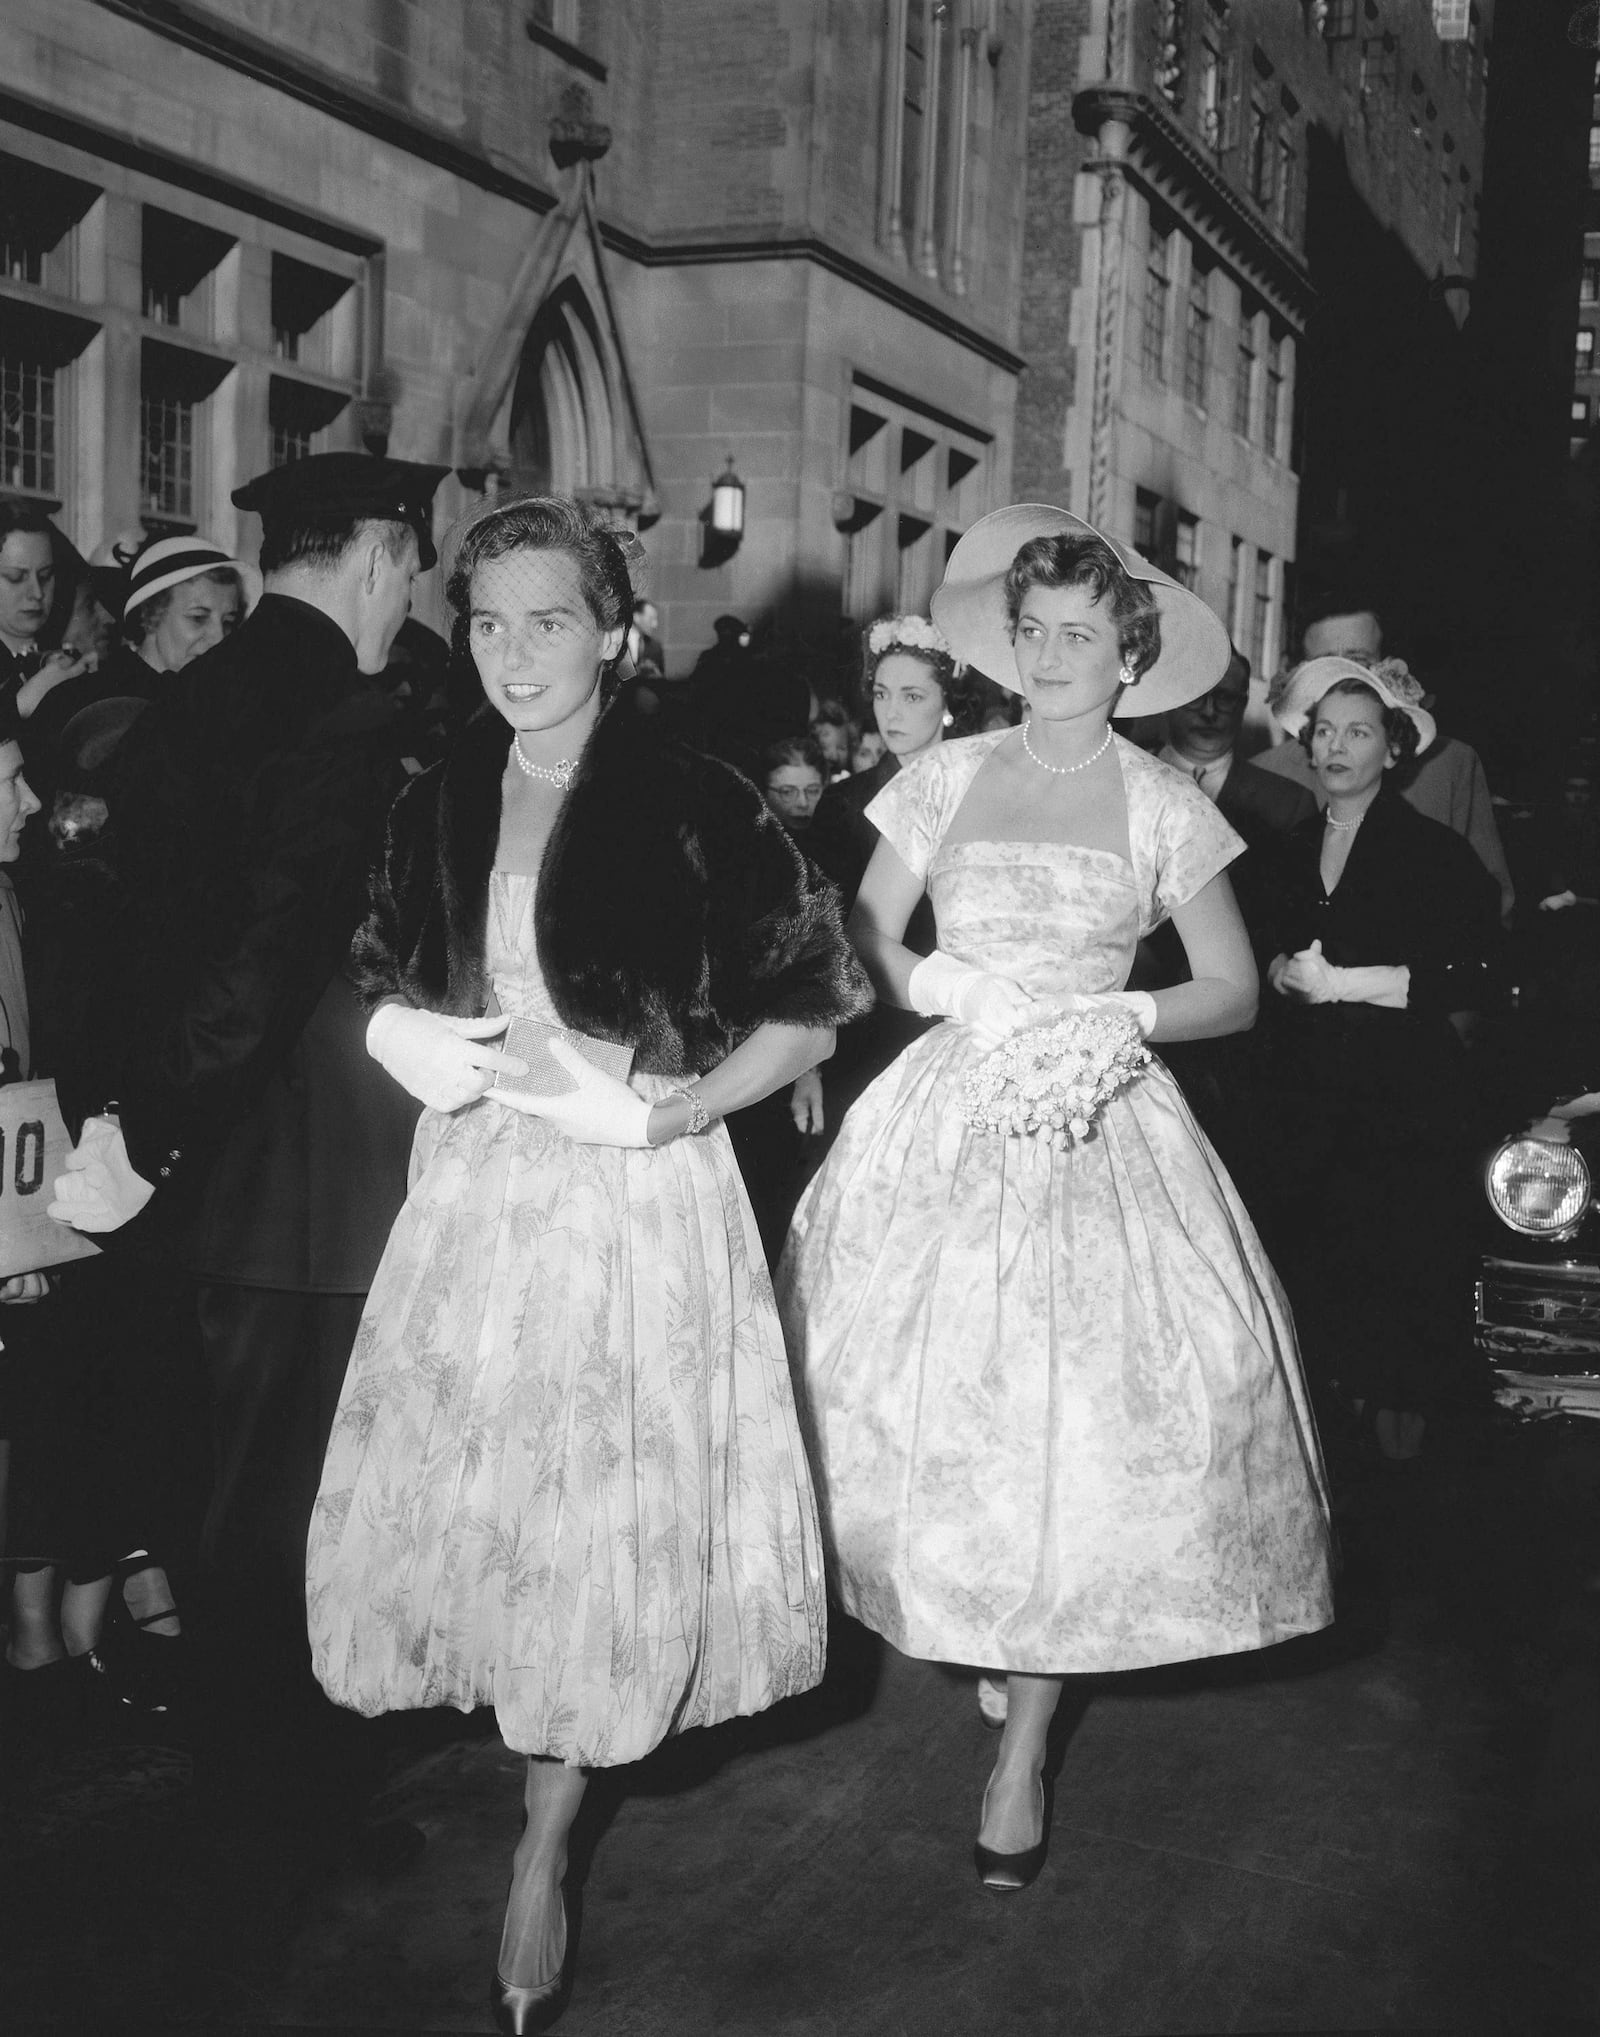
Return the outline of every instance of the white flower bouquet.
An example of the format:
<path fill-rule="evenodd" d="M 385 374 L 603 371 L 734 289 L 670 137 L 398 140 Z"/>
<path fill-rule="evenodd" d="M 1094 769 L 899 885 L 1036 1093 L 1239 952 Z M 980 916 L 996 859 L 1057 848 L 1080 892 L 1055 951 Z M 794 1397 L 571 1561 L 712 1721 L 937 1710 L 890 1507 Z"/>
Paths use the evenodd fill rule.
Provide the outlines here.
<path fill-rule="evenodd" d="M 1086 1137 L 1097 1114 L 1117 1092 L 1137 1077 L 1151 1058 L 1136 1022 L 1128 1012 L 1099 1012 L 1070 1015 L 1016 1034 L 973 1065 L 963 1076 L 958 1108 L 972 1128 L 1008 1136 L 1042 1137 L 1058 1151 Z"/>

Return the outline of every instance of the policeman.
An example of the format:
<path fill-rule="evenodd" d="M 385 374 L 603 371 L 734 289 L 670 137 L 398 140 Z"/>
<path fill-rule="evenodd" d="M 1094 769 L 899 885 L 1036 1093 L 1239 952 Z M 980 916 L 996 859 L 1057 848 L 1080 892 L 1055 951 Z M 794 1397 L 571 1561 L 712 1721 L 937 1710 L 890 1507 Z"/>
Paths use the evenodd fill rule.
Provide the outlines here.
<path fill-rule="evenodd" d="M 200 1280 L 199 1312 L 212 1388 L 216 1475 L 201 1550 L 235 1674 L 270 1709 L 304 1661 L 303 1559 L 310 1508 L 364 1293 L 403 1191 L 412 1118 L 362 1052 L 363 1018 L 344 973 L 399 769 L 392 707 L 375 682 L 408 611 L 414 576 L 435 564 L 431 498 L 446 469 L 343 452 L 310 457 L 260 476 L 234 492 L 234 503 L 261 516 L 264 595 L 234 635 L 177 673 L 120 745 L 109 786 L 122 914 L 89 966 L 87 1021 L 60 1082 L 68 1124 L 85 1121 L 52 1213 L 137 1252 L 175 1252 Z"/>

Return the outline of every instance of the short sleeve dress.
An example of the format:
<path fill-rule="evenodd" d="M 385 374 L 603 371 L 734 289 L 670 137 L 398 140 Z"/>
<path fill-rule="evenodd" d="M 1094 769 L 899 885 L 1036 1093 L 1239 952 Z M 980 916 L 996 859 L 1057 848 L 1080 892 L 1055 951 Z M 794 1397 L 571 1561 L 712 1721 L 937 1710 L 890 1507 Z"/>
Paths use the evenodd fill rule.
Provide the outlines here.
<path fill-rule="evenodd" d="M 797 1212 L 778 1275 L 778 1299 L 812 1434 L 824 1530 L 843 1607 L 911 1656 L 1042 1674 L 1115 1671 L 1264 1647 L 1331 1622 L 1330 1539 L 1325 1481 L 1287 1302 L 1235 1189 L 1158 1057 L 1069 1150 L 970 1129 L 956 1107 L 961 1078 L 978 1054 L 965 1027 L 943 1022 L 913 1044 L 862 1094 Z M 943 950 L 1044 997 L 1122 989 L 1139 939 L 1200 890 L 1243 846 L 1195 785 L 1118 737 L 1131 856 L 1058 844 L 946 839 L 958 806 L 1005 730 L 942 745 L 880 793 L 869 814 L 931 895 Z"/>

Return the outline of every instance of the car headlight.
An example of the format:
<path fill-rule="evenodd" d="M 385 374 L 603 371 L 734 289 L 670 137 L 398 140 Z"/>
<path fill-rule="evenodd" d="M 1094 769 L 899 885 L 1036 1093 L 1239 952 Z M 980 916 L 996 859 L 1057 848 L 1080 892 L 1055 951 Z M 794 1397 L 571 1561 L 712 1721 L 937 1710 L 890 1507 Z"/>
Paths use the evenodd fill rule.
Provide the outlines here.
<path fill-rule="evenodd" d="M 1526 1236 L 1549 1236 L 1568 1229 L 1580 1219 L 1589 1201 L 1591 1182 L 1589 1169 L 1581 1153 L 1571 1145 L 1523 1136 L 1504 1142 L 1492 1157 L 1486 1175 L 1486 1193 L 1497 1216 L 1512 1229 Z"/>

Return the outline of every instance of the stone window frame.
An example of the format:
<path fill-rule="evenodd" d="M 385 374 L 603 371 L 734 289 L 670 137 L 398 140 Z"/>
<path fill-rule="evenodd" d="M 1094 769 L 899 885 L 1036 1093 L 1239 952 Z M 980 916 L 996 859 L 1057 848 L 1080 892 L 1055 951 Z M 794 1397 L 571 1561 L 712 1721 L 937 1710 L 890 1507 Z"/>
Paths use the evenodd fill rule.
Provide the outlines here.
<path fill-rule="evenodd" d="M 1272 329 L 1269 325 L 1263 362 L 1261 414 L 1261 449 L 1274 461 L 1284 461 L 1287 457 L 1286 440 L 1292 413 L 1293 379 L 1293 338 L 1287 331 Z"/>
<path fill-rule="evenodd" d="M 1280 562 L 1276 556 L 1260 547 L 1255 547 L 1252 578 L 1248 584 L 1249 614 L 1249 639 L 1245 648 L 1254 672 L 1265 673 L 1275 669 L 1277 645 L 1276 641 L 1280 591 L 1281 587 Z"/>
<path fill-rule="evenodd" d="M 271 444 L 269 377 L 276 367 L 263 288 L 247 317 L 241 301 L 247 283 L 260 284 L 272 254 L 285 254 L 344 277 L 349 310 L 342 330 L 338 373 L 293 369 L 347 415 L 337 443 L 359 444 L 362 391 L 372 385 L 383 342 L 383 246 L 378 240 L 286 208 L 273 196 L 157 155 L 119 135 L 80 129 L 68 140 L 0 119 L 0 151 L 85 190 L 88 201 L 53 267 L 38 284 L 0 273 L 0 320 L 14 328 L 19 313 L 61 329 L 63 358 L 58 371 L 55 479 L 49 491 L 19 490 L 0 476 L 5 493 L 38 495 L 86 552 L 111 528 L 136 519 L 153 532 L 198 528 L 227 541 L 233 485 L 266 464 Z M 172 321 L 168 303 L 147 317 L 142 254 L 146 208 L 212 231 L 231 246 Z M 153 510 L 145 483 L 146 441 L 161 422 L 163 443 L 181 470 L 183 432 L 162 408 L 173 393 L 145 372 L 152 348 L 182 354 L 195 387 L 188 437 L 191 483 L 186 514 L 173 514 L 174 496 Z"/>
<path fill-rule="evenodd" d="M 1236 131 L 1235 54 L 1231 44 L 1226 6 L 1219 0 L 1204 0 L 1204 11 L 1199 32 L 1198 88 L 1195 117 L 1202 140 L 1214 158 L 1220 159 L 1235 145 Z"/>
<path fill-rule="evenodd" d="M 1179 231 L 1174 221 L 1153 203 L 1147 210 L 1146 247 L 1140 329 L 1140 366 L 1146 378 L 1164 385 L 1169 382 L 1168 359 L 1172 319 L 1173 255 Z"/>
<path fill-rule="evenodd" d="M 1198 589 L 1202 566 L 1202 520 L 1195 514 L 1180 508 L 1175 510 L 1173 556 L 1173 576 L 1192 591 Z"/>
<path fill-rule="evenodd" d="M 1154 563 L 1160 544 L 1160 528 L 1162 517 L 1162 499 L 1157 492 L 1136 485 L 1135 489 L 1132 540 L 1134 549 Z"/>
<path fill-rule="evenodd" d="M 61 483 L 73 437 L 75 389 L 70 367 L 96 335 L 97 327 L 73 316 L 70 309 L 79 262 L 79 233 L 100 195 L 92 183 L 24 153 L 23 139 L 6 132 L 2 151 L 6 166 L 0 180 L 0 290 L 0 387 L 11 429 L 0 428 L 0 489 L 54 511 L 62 501 Z"/>
<path fill-rule="evenodd" d="M 1247 297 L 1242 296 L 1236 340 L 1231 409 L 1231 426 L 1234 433 L 1249 443 L 1254 440 L 1258 410 L 1266 312 Z"/>
<path fill-rule="evenodd" d="M 845 541 L 842 607 L 861 622 L 869 621 L 892 606 L 897 612 L 923 613 L 960 535 L 988 507 L 993 436 L 859 370 L 851 375 L 845 404 L 844 485 L 834 496 L 833 521 Z"/>
<path fill-rule="evenodd" d="M 1213 317 L 1212 300 L 1213 266 L 1201 258 L 1198 248 L 1191 241 L 1188 252 L 1189 275 L 1186 293 L 1183 374 L 1183 393 L 1186 401 L 1201 411 L 1206 411 L 1212 360 L 1211 335 Z"/>
<path fill-rule="evenodd" d="M 56 501 L 58 411 L 60 403 L 60 369 L 43 348 L 17 345 L 9 339 L 0 353 L 0 481 L 7 493 Z"/>
<path fill-rule="evenodd" d="M 969 280 L 969 205 L 976 156 L 981 156 L 993 98 L 983 90 L 979 60 L 994 64 L 999 58 L 995 0 L 885 0 L 878 176 L 879 196 L 877 237 L 880 248 L 894 262 L 958 297 L 967 295 Z M 912 20 L 920 30 L 924 89 L 915 133 L 906 119 Z"/>
<path fill-rule="evenodd" d="M 1240 641 L 1241 633 L 1239 612 L 1243 588 L 1245 584 L 1244 561 L 1246 542 L 1242 537 L 1233 534 L 1230 538 L 1229 573 L 1226 596 L 1226 612 L 1223 618 L 1231 641 L 1236 644 Z"/>

